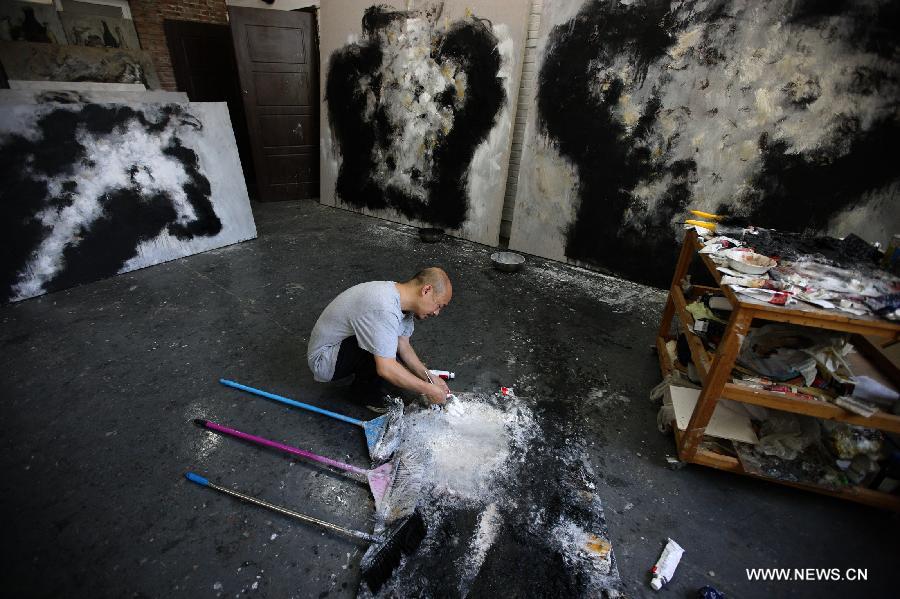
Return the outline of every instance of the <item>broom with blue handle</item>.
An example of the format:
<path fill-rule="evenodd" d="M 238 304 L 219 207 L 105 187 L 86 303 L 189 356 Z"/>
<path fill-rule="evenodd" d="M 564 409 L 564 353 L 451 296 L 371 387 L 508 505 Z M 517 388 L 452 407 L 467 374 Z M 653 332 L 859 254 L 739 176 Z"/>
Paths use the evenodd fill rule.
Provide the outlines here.
<path fill-rule="evenodd" d="M 224 385 L 276 401 L 288 405 L 306 410 L 359 426 L 363 428 L 370 456 L 377 462 L 382 462 L 388 460 L 399 445 L 402 423 L 402 410 L 392 410 L 385 414 L 369 421 L 365 421 L 327 410 L 259 389 L 251 387 L 223 378 L 219 382 Z"/>

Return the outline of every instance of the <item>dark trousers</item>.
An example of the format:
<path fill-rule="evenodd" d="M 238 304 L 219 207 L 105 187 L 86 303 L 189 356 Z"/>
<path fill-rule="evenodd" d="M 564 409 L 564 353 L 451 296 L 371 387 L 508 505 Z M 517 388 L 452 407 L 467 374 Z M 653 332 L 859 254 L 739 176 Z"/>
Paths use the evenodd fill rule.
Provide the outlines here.
<path fill-rule="evenodd" d="M 388 383 L 377 375 L 374 355 L 359 347 L 356 337 L 352 336 L 342 341 L 337 357 L 334 374 L 331 380 L 340 380 L 352 374 L 354 379 L 350 389 L 350 395 L 352 400 L 359 403 L 379 403 L 384 396 L 391 393 L 391 389 Z"/>
<path fill-rule="evenodd" d="M 340 380 L 352 374 L 355 375 L 355 381 L 362 381 L 372 382 L 379 378 L 376 371 L 374 355 L 359 347 L 356 336 L 352 336 L 342 340 L 336 362 L 334 374 L 331 380 Z"/>

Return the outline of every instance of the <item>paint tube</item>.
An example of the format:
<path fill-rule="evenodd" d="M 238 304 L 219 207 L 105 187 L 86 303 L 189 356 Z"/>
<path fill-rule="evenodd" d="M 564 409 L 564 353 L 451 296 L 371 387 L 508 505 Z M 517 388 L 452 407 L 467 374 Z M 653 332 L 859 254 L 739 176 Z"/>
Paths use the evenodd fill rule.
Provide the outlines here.
<path fill-rule="evenodd" d="M 664 585 L 670 581 L 676 569 L 684 551 L 676 542 L 669 538 L 666 545 L 663 550 L 659 559 L 651 570 L 653 576 L 650 585 L 655 590 L 660 590 Z"/>
<path fill-rule="evenodd" d="M 450 380 L 455 379 L 455 374 L 456 373 L 444 370 L 430 369 L 429 372 L 433 375 L 437 376 L 445 380 Z"/>

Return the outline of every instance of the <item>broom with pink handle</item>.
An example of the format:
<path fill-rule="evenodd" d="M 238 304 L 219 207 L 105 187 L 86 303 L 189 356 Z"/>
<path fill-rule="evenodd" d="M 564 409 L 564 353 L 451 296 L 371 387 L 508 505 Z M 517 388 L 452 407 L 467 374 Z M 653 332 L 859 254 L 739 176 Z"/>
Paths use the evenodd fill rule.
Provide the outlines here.
<path fill-rule="evenodd" d="M 267 439 L 224 426 L 211 421 L 197 418 L 193 422 L 199 427 L 234 437 L 253 443 L 269 447 L 363 477 L 367 480 L 375 502 L 377 511 L 381 512 L 385 498 L 394 478 L 394 466 L 392 462 L 388 462 L 376 468 L 369 470 L 348 464 L 285 444 Z"/>

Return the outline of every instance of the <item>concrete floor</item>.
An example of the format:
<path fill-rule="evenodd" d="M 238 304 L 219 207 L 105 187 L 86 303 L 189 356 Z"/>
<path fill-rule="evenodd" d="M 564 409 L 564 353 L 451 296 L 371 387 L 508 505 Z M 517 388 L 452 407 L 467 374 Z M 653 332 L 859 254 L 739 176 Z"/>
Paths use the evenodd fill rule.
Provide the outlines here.
<path fill-rule="evenodd" d="M 259 239 L 1 308 L 2 447 L 5 566 L 4 596 L 169 597 L 179 596 L 352 597 L 358 584 L 359 545 L 186 483 L 181 474 L 188 469 L 319 517 L 364 529 L 371 527 L 371 502 L 366 489 L 309 466 L 198 431 L 189 420 L 203 416 L 278 439 L 291 438 L 311 450 L 364 465 L 366 452 L 359 431 L 221 387 L 216 379 L 225 376 L 368 419 L 370 413 L 343 400 L 342 391 L 314 383 L 304 363 L 307 335 L 323 306 L 338 292 L 359 281 L 402 278 L 429 264 L 442 264 L 454 277 L 454 300 L 439 318 L 419 325 L 413 340 L 420 354 L 434 366 L 457 371 L 454 389 L 491 391 L 504 384 L 578 423 L 572 434 L 585 435 L 626 596 L 651 597 L 647 573 L 668 536 L 678 541 L 687 551 L 666 595 L 691 598 L 702 585 L 711 584 L 731 597 L 888 596 L 897 560 L 898 518 L 874 509 L 699 467 L 668 470 L 664 458 L 675 451 L 671 438 L 655 431 L 656 406 L 646 398 L 660 376 L 651 346 L 663 297 L 660 292 L 530 257 L 527 270 L 512 276 L 491 270 L 488 248 L 458 240 L 422 245 L 411 228 L 305 202 L 255 205 Z M 868 568 L 866 583 L 750 583 L 744 568 Z M 500 597 L 526 594 L 507 587 L 493 592 Z"/>

